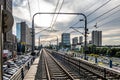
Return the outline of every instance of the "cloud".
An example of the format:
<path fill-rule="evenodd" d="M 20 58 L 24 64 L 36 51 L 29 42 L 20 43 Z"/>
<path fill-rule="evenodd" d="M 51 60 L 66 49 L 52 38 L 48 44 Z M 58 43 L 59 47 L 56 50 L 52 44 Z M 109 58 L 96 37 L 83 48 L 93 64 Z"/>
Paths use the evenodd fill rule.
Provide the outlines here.
<path fill-rule="evenodd" d="M 103 15 L 99 18 L 88 24 L 89 32 L 90 33 L 94 30 L 101 30 L 103 33 L 103 44 L 113 44 L 113 43 L 118 44 L 115 42 L 116 41 L 110 38 L 113 37 L 116 39 L 119 39 L 119 32 L 120 22 L 119 24 L 120 19 L 116 19 L 120 17 L 119 16 L 120 12 L 118 12 L 113 15 L 111 15 L 111 14 L 120 9 L 120 7 L 116 9 L 115 9 L 107 14 L 105 15 Z M 65 0 L 63 6 L 61 10 L 61 12 L 76 12 L 85 13 L 83 14 L 87 15 L 92 12 L 97 8 L 103 4 L 104 3 L 108 1 L 108 0 L 74 0 Z M 61 37 L 61 33 L 66 32 L 71 32 L 72 30 L 65 31 L 66 29 L 70 29 L 66 27 L 76 23 L 79 19 L 83 18 L 82 16 L 78 16 L 74 19 L 75 16 L 59 15 L 59 16 L 55 25 L 54 24 L 54 29 L 59 30 L 59 32 L 53 32 L 51 33 L 46 31 L 39 34 L 54 34 L 59 36 L 59 40 Z M 27 0 L 13 0 L 13 15 L 21 20 L 15 19 L 17 20 L 15 21 L 22 21 L 22 20 L 27 21 L 27 22 L 31 27 L 31 21 L 28 7 L 27 2 Z M 39 11 L 38 4 L 39 4 L 41 13 L 42 12 L 54 12 L 55 7 L 58 0 L 40 0 L 40 3 L 37 2 L 37 0 L 30 0 L 31 13 L 32 15 Z M 119 5 L 120 1 L 120 0 L 111 0 L 111 2 L 110 2 L 103 7 L 98 10 L 88 17 L 87 16 L 88 22 L 104 13 L 118 5 Z M 35 18 L 35 24 L 39 26 L 42 26 L 49 27 L 52 19 L 53 15 L 37 15 Z M 85 23 L 81 22 L 73 27 L 78 26 L 80 27 L 85 25 L 83 24 Z M 97 28 L 97 29 L 92 27 L 97 23 L 97 26 L 99 26 L 102 25 L 101 27 Z M 72 36 L 74 36 L 74 34 L 79 35 L 81 34 L 78 33 L 72 33 Z M 91 40 L 91 35 L 89 35 L 88 39 Z M 85 31 L 82 29 L 78 29 L 82 32 Z M 103 25 L 101 24 L 105 24 L 106 25 Z M 107 17 L 106 18 L 106 19 L 103 18 Z M 108 43 L 109 42 L 110 42 L 112 43 Z M 106 24 L 104 23 L 108 23 Z M 37 31 L 39 31 L 38 29 Z M 111 16 L 108 16 L 109 15 Z M 113 31 L 114 30 L 116 31 Z"/>
<path fill-rule="evenodd" d="M 26 7 L 27 1 L 28 0 L 13 0 L 13 7 Z"/>

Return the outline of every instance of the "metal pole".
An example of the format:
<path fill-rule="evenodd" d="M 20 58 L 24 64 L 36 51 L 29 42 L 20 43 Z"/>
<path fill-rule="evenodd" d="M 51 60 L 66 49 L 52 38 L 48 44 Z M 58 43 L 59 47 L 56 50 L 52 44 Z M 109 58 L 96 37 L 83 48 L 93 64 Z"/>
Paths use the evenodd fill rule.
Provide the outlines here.
<path fill-rule="evenodd" d="M 84 53 L 85 51 L 84 55 L 85 54 L 84 58 L 86 61 L 86 57 L 87 45 L 87 30 L 88 32 L 87 25 L 87 18 L 83 13 L 83 15 L 85 19 L 85 49 Z"/>
<path fill-rule="evenodd" d="M 39 37 L 39 47 L 40 45 L 40 35 Z"/>
<path fill-rule="evenodd" d="M 40 48 L 40 35 L 39 37 L 39 50 Z"/>
<path fill-rule="evenodd" d="M 57 52 L 58 50 L 58 37 L 56 35 L 57 39 Z"/>
<path fill-rule="evenodd" d="M 87 25 L 87 17 L 82 13 L 61 13 L 47 12 L 37 12 L 39 13 L 35 13 L 33 16 L 32 21 L 32 53 L 35 54 L 34 52 L 35 40 L 34 42 L 35 38 L 34 27 L 34 17 L 38 14 L 58 14 L 71 15 L 80 15 L 84 16 L 85 20 L 85 47 L 84 45 L 85 49 L 85 55 L 84 59 L 86 60 L 86 56 L 87 42 L 87 30 L 88 32 Z"/>
<path fill-rule="evenodd" d="M 35 41 L 35 37 L 34 33 L 35 35 L 34 28 L 34 17 L 33 15 L 32 22 L 32 51 L 31 55 L 35 56 L 33 55 L 35 55 L 34 51 Z"/>
<path fill-rule="evenodd" d="M 3 69 L 2 71 L 3 61 L 2 57 L 3 51 L 3 40 L 2 27 L 2 12 L 3 8 L 2 10 L 2 5 L 0 5 L 0 80 L 3 80 Z"/>

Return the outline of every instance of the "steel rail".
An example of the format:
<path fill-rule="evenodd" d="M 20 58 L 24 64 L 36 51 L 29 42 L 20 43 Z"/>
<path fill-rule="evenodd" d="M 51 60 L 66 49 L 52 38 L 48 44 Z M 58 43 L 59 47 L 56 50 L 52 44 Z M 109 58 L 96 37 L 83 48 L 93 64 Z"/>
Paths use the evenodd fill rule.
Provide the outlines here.
<path fill-rule="evenodd" d="M 51 80 L 50 73 L 47 62 L 45 56 L 44 56 L 45 68 L 46 68 L 47 76 L 47 80 Z"/>
<path fill-rule="evenodd" d="M 47 52 L 46 52 L 51 58 L 62 70 L 63 71 L 64 71 L 66 75 L 67 73 L 67 75 L 71 80 L 75 80 L 73 76 L 70 74 L 69 73 L 69 72 L 65 70 L 59 62 Z"/>
<path fill-rule="evenodd" d="M 94 75 L 97 76 L 99 78 L 104 79 L 102 80 L 111 79 L 120 79 L 120 72 L 117 71 L 112 69 L 99 66 L 98 65 L 94 63 L 94 64 L 84 60 L 79 59 L 81 60 L 73 58 L 66 55 L 60 54 L 61 53 L 57 53 L 54 51 L 55 52 L 49 51 L 53 54 L 51 55 L 55 55 L 61 57 L 64 62 L 66 62 L 69 57 L 69 60 L 70 66 L 77 66 L 75 67 L 79 69 L 79 67 L 85 70 L 91 74 L 93 74 L 94 77 Z M 57 58 L 56 56 L 55 58 Z"/>

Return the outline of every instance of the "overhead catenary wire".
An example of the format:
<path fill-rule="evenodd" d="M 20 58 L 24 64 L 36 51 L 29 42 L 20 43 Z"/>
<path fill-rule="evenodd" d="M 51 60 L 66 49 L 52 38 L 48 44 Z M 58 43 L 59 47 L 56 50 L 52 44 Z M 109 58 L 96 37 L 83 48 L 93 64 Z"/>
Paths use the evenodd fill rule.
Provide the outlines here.
<path fill-rule="evenodd" d="M 55 24 L 57 20 L 59 14 L 57 14 L 55 18 L 54 22 L 51 27 L 53 30 L 53 27 Z M 62 8 L 63 4 L 64 4 L 64 0 L 62 0 L 62 2 L 58 12 L 59 13 Z"/>
<path fill-rule="evenodd" d="M 54 11 L 55 13 L 56 11 L 57 10 L 60 0 L 58 0 Z M 55 14 L 54 14 L 52 18 L 52 20 L 50 24 L 51 29 L 52 28 L 52 24 L 55 17 Z"/>
<path fill-rule="evenodd" d="M 29 0 L 27 0 L 28 4 L 28 8 L 30 16 L 30 21 L 32 18 L 31 13 L 31 9 Z"/>
<path fill-rule="evenodd" d="M 88 9 L 86 9 L 84 7 L 83 11 L 84 9 L 83 13 L 91 8 L 95 5 L 96 5 L 98 4 L 95 4 L 99 2 L 97 1 L 95 2 L 90 6 L 86 8 Z M 76 18 L 75 16 L 71 22 L 75 20 L 79 15 L 76 16 Z"/>
<path fill-rule="evenodd" d="M 114 21 L 120 21 L 120 20 L 117 19 L 120 19 L 120 17 L 118 17 L 116 18 L 111 20 L 102 24 L 98 26 L 98 24 L 96 24 L 96 28 L 98 28 L 103 27 L 103 26 L 108 24 Z M 92 27 L 91 29 L 93 29 Z M 89 27 L 89 29 L 90 29 L 90 28 Z"/>
<path fill-rule="evenodd" d="M 69 28 L 74 26 L 78 24 L 80 21 L 77 21 L 77 22 L 73 24 L 70 26 L 68 26 L 70 27 L 62 32 L 67 32 L 65 31 L 69 30 Z"/>
<path fill-rule="evenodd" d="M 87 17 L 91 15 L 95 12 L 97 11 L 104 6 L 110 2 L 111 0 L 108 1 L 100 6 L 96 9 L 94 9 L 96 10 L 91 13 L 87 15 Z M 88 10 L 92 7 L 94 6 L 95 4 L 96 6 L 97 0 L 94 4 L 94 5 L 93 5 L 87 9 Z M 79 16 L 76 16 L 71 22 L 77 18 Z M 67 30 L 66 28 L 65 32 Z M 85 11 L 86 11 L 87 10 L 85 10 Z M 69 27 L 69 26 L 68 25 L 68 27 Z"/>
<path fill-rule="evenodd" d="M 95 25 L 97 29 L 99 26 L 97 26 L 99 22 L 99 23 L 105 21 L 107 19 L 118 13 L 118 12 L 120 12 L 120 9 L 119 10 L 117 10 L 109 15 L 108 15 L 105 17 L 97 21 Z M 108 24 L 109 23 L 109 21 L 105 23 L 102 24 L 101 26 L 105 24 Z M 94 27 L 93 26 L 90 28 L 89 29 L 93 29 Z M 113 20 L 112 21 L 113 21 Z M 111 21 L 110 21 L 111 22 Z"/>
<path fill-rule="evenodd" d="M 97 5 L 98 1 L 96 0 L 94 3 L 89 6 L 84 8 L 83 11 L 84 9 L 83 13 L 88 10 L 92 8 L 93 6 Z M 91 2 L 92 2 L 92 1 L 91 0 Z"/>
<path fill-rule="evenodd" d="M 39 33 L 44 31 L 52 27 L 48 27 L 40 31 L 35 33 L 35 35 L 39 34 Z"/>
<path fill-rule="evenodd" d="M 95 18 L 88 22 L 88 24 L 92 22 L 101 17 L 110 12 L 119 7 L 120 7 L 120 4 L 111 9 L 105 12 L 99 16 Z"/>
<path fill-rule="evenodd" d="M 113 0 L 110 0 L 106 2 L 94 10 L 94 11 L 87 15 L 87 17 L 91 15 L 97 11 L 101 8 L 103 7 L 111 1 Z"/>
<path fill-rule="evenodd" d="M 113 0 L 110 0 L 106 2 L 100 6 L 92 12 L 91 13 L 87 15 L 87 17 L 91 15 L 100 9 L 106 5 L 111 1 Z M 76 18 L 77 17 L 75 17 L 72 21 Z"/>
<path fill-rule="evenodd" d="M 78 32 L 82 34 L 83 35 L 85 34 L 83 33 L 78 30 L 74 28 L 71 28 Z"/>
<path fill-rule="evenodd" d="M 120 10 L 118 10 L 109 15 L 97 21 L 97 23 L 103 22 L 105 20 L 109 17 L 110 17 L 118 13 L 119 11 L 120 13 Z"/>
<path fill-rule="evenodd" d="M 112 22 L 117 20 L 117 21 L 120 21 L 120 17 L 117 17 L 117 18 L 111 20 L 105 23 L 102 24 L 96 28 L 99 28 L 114 21 Z M 119 19 L 119 20 L 118 20 Z"/>

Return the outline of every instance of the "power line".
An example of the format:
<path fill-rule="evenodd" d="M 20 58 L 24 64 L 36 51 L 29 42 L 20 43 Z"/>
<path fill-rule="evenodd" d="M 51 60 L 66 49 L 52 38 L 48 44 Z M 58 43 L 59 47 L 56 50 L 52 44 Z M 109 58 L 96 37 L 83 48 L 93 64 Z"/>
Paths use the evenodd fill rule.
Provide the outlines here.
<path fill-rule="evenodd" d="M 99 2 L 96 0 L 93 4 L 89 6 L 85 9 L 84 7 L 83 11 L 84 9 L 84 12 L 88 10 L 94 6 L 97 5 L 95 4 Z"/>
<path fill-rule="evenodd" d="M 32 19 L 31 12 L 30 4 L 29 0 L 27 0 L 28 4 L 28 9 L 29 7 L 28 11 L 29 9 L 30 19 Z"/>
<path fill-rule="evenodd" d="M 71 28 L 68 28 L 64 30 L 63 33 L 69 30 Z"/>
<path fill-rule="evenodd" d="M 51 27 L 48 27 L 44 29 L 34 34 L 36 34 L 36 35 L 43 31 L 44 31 L 50 28 Z"/>
<path fill-rule="evenodd" d="M 98 28 L 110 23 L 116 20 L 118 21 L 119 18 L 120 20 L 120 17 L 118 17 L 116 18 L 111 20 L 107 22 L 102 24 L 99 26 L 98 27 Z"/>
<path fill-rule="evenodd" d="M 94 3 L 89 7 L 85 10 L 84 11 L 84 12 L 88 10 L 95 5 L 97 5 L 95 4 L 99 1 L 97 1 Z M 97 8 L 97 10 L 96 11 L 102 7 L 102 6 L 106 4 L 104 2 L 104 4 Z M 71 22 L 77 18 L 79 16 L 77 15 Z M 65 31 L 68 30 L 67 28 Z M 70 25 L 66 26 L 69 27 L 69 26 Z M 107 2 L 106 3 L 107 5 Z M 94 12 L 93 11 L 93 13 L 94 13 Z M 91 14 L 91 13 L 90 12 L 90 14 Z"/>
<path fill-rule="evenodd" d="M 88 22 L 89 23 L 90 23 L 101 17 L 110 12 L 119 7 L 120 7 L 120 4 L 115 7 L 111 9 L 106 12 L 105 12 L 99 16 L 95 18 Z"/>
<path fill-rule="evenodd" d="M 107 17 L 110 17 L 118 13 L 119 11 L 120 13 L 120 10 L 118 10 L 109 15 L 97 21 L 96 25 L 95 23 L 96 29 L 97 27 L 98 29 L 97 24 L 104 21 L 105 20 L 109 18 Z M 105 23 L 101 25 L 107 24 Z M 94 28 L 90 28 L 88 29 L 92 29 Z M 113 20 L 112 19 L 112 21 L 113 21 Z M 110 20 L 110 22 L 111 22 L 111 21 Z M 108 23 L 108 22 L 107 21 L 107 23 Z M 93 26 L 92 25 L 92 27 L 93 27 Z"/>
<path fill-rule="evenodd" d="M 116 13 L 120 12 L 120 10 L 118 10 L 113 13 L 99 20 L 98 23 L 100 23 L 100 22 L 105 20 L 109 17 L 111 17 L 111 16 L 116 14 Z"/>
<path fill-rule="evenodd" d="M 95 4 L 99 2 L 96 0 L 96 2 L 94 2 L 91 6 L 87 7 L 87 9 L 84 8 L 83 11 L 84 9 L 83 13 L 84 12 L 88 10 L 94 6 L 95 5 L 97 5 Z M 71 22 L 76 18 L 80 15 L 77 15 Z"/>
<path fill-rule="evenodd" d="M 108 1 L 100 6 L 101 7 L 96 8 L 94 11 L 87 15 L 87 17 L 91 15 L 98 10 L 103 7 L 111 1 L 113 0 L 110 0 Z"/>
<path fill-rule="evenodd" d="M 99 28 L 104 26 L 105 25 L 117 20 L 117 22 L 119 18 L 120 19 L 120 17 L 118 17 L 116 18 L 111 20 L 107 22 L 102 24 L 99 26 L 98 27 L 96 23 L 96 28 Z M 91 29 L 93 29 L 92 27 Z M 120 20 L 119 20 L 119 21 L 120 21 Z"/>
<path fill-rule="evenodd" d="M 59 14 L 57 14 L 57 16 L 55 18 L 54 22 L 51 27 L 52 29 L 55 24 L 57 20 Z M 58 13 L 59 13 L 64 3 L 64 0 L 63 0 L 59 9 Z"/>
<path fill-rule="evenodd" d="M 92 12 L 91 13 L 87 15 L 87 17 L 91 15 L 98 10 L 110 2 L 112 0 L 110 0 L 106 2 L 100 6 Z M 97 0 L 92 7 L 91 5 L 92 8 L 95 4 L 96 4 Z M 77 16 L 74 18 L 75 19 Z M 89 7 L 89 9 L 90 9 L 90 8 Z"/>
<path fill-rule="evenodd" d="M 70 27 L 72 27 L 78 24 L 80 21 L 78 21 L 74 24 L 71 24 L 73 25 L 66 27 L 69 28 L 65 30 L 62 32 L 67 32 L 65 31 L 69 30 Z"/>
<path fill-rule="evenodd" d="M 59 4 L 60 0 L 58 0 L 54 11 L 55 13 L 57 9 Z M 51 22 L 50 26 L 52 29 L 52 24 L 55 17 L 55 15 L 54 15 Z"/>

